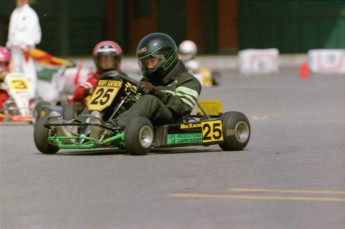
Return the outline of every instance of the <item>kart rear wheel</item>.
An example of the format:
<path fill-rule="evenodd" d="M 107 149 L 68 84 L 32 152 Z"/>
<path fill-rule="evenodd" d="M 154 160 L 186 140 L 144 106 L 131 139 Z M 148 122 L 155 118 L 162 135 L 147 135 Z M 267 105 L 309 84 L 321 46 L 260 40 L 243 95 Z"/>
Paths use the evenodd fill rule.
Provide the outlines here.
<path fill-rule="evenodd" d="M 153 127 L 149 119 L 142 117 L 138 117 L 132 121 L 127 124 L 125 129 L 124 132 L 124 140 L 127 152 L 130 154 L 135 155 L 144 155 L 148 153 L 149 153 L 151 147 L 154 139 L 154 132 Z"/>
<path fill-rule="evenodd" d="M 37 148 L 41 153 L 46 154 L 54 154 L 59 151 L 59 148 L 56 146 L 51 144 L 48 140 L 48 138 L 50 135 L 51 130 L 48 128 L 44 127 L 44 124 L 46 124 L 48 120 L 48 117 L 46 116 L 42 116 L 44 117 L 39 118 L 35 124 L 34 129 L 34 141 Z"/>
<path fill-rule="evenodd" d="M 223 134 L 224 142 L 223 142 L 219 144 L 220 148 L 224 150 L 225 151 L 238 151 L 244 149 L 248 143 L 250 138 L 251 132 L 250 124 L 248 119 L 243 113 L 239 112 L 231 111 L 233 112 L 228 112 L 224 113 L 221 117 L 223 124 Z"/>

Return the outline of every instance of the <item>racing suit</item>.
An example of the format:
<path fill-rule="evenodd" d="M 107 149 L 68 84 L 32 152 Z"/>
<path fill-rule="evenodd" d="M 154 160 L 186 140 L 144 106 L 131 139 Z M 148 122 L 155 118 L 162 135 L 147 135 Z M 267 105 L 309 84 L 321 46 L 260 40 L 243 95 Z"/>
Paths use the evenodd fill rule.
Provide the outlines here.
<path fill-rule="evenodd" d="M 120 115 L 114 120 L 112 120 L 112 124 L 123 128 L 132 119 L 139 116 L 148 118 L 154 125 L 161 125 L 170 123 L 179 120 L 184 116 L 191 113 L 197 101 L 201 91 L 201 84 L 196 78 L 189 73 L 180 59 L 173 69 L 159 81 L 151 81 L 152 85 L 154 85 L 154 89 L 149 93 L 144 95 L 128 110 Z"/>
<path fill-rule="evenodd" d="M 89 76 L 87 80 L 81 84 L 74 90 L 73 95 L 73 103 L 78 102 L 82 103 L 84 107 L 86 106 L 86 102 L 85 100 L 87 96 L 91 95 L 93 91 L 97 85 L 97 81 L 98 79 L 101 75 L 101 73 L 97 72 L 92 72 L 94 73 L 89 73 Z"/>
<path fill-rule="evenodd" d="M 73 93 L 73 97 L 71 102 L 74 106 L 75 110 L 79 113 L 87 106 L 87 97 L 91 95 L 96 87 L 97 87 L 97 82 L 103 73 L 99 72 L 91 72 L 93 73 L 89 73 L 89 78 L 75 89 Z M 120 71 L 118 72 L 125 75 L 127 75 L 126 74 Z"/>

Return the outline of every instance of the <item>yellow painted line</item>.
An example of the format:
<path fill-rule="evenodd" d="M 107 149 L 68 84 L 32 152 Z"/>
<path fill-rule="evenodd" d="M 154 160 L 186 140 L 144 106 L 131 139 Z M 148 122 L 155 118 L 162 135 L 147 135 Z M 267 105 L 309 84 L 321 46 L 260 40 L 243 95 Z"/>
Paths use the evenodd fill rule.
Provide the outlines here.
<path fill-rule="evenodd" d="M 345 202 L 345 198 L 330 198 L 312 197 L 284 196 L 267 196 L 245 195 L 229 195 L 209 194 L 187 193 L 176 193 L 170 195 L 171 197 L 184 198 L 204 198 L 225 199 L 234 199 L 255 200 L 273 200 L 294 201 L 312 201 L 331 202 Z"/>
<path fill-rule="evenodd" d="M 253 189 L 237 188 L 233 188 L 235 189 L 230 189 L 231 192 L 262 192 L 281 193 L 297 193 L 316 194 L 328 194 L 341 195 L 345 195 L 345 191 L 338 191 L 320 190 L 301 190 L 283 189 Z"/>

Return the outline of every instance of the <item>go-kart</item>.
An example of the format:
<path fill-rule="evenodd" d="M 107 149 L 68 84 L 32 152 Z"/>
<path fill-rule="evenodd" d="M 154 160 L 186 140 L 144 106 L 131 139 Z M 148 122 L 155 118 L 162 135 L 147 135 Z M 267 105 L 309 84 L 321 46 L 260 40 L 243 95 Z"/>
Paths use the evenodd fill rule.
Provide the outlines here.
<path fill-rule="evenodd" d="M 190 73 L 192 74 L 199 80 L 202 85 L 203 86 L 207 87 L 214 86 L 218 86 L 220 83 L 221 76 L 219 72 L 213 71 L 209 68 L 201 68 L 196 72 Z"/>
<path fill-rule="evenodd" d="M 105 122 L 115 118 L 134 104 L 141 95 L 137 90 L 137 82 L 127 76 L 114 71 L 106 73 L 98 80 L 98 84 L 89 101 L 88 108 L 91 111 L 98 111 L 101 115 L 101 123 L 95 123 L 88 122 L 89 115 L 82 114 L 74 120 L 61 123 L 53 123 L 49 122 L 49 116 L 43 116 L 39 118 L 34 127 L 34 139 L 37 149 L 44 154 L 52 154 L 56 153 L 61 149 L 88 149 L 106 147 L 111 147 L 125 149 L 130 155 L 144 155 L 150 152 L 150 149 L 164 147 L 177 147 L 199 145 L 206 146 L 217 144 L 225 151 L 238 151 L 244 149 L 249 142 L 251 131 L 250 124 L 247 118 L 243 113 L 234 111 L 222 113 L 222 106 L 220 101 L 207 100 L 198 102 L 198 106 L 195 112 L 183 118 L 178 122 L 154 127 L 149 119 L 142 117 L 138 117 L 127 124 L 125 128 L 113 127 L 109 127 Z M 79 133 L 73 134 L 59 135 L 57 129 L 59 126 L 70 127 L 77 127 Z M 91 130 L 96 126 L 103 131 L 96 138 Z"/>
<path fill-rule="evenodd" d="M 3 87 L 5 88 L 7 93 L 9 97 L 3 104 L 2 109 L 0 112 L 0 120 L 6 122 L 27 122 L 31 123 L 33 120 L 31 104 L 30 103 L 29 86 L 27 78 L 21 73 L 8 73 L 5 77 L 4 83 Z"/>

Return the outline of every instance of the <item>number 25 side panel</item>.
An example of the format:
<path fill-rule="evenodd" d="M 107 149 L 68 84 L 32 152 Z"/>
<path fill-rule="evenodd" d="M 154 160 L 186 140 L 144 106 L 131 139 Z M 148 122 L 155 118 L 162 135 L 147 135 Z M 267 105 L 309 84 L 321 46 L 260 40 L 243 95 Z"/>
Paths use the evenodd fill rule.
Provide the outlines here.
<path fill-rule="evenodd" d="M 173 147 L 195 145 L 208 145 L 217 144 L 223 142 L 223 135 L 222 120 L 209 120 L 202 122 L 196 122 L 182 123 L 172 124 L 160 126 L 155 127 L 155 132 L 154 147 Z"/>

